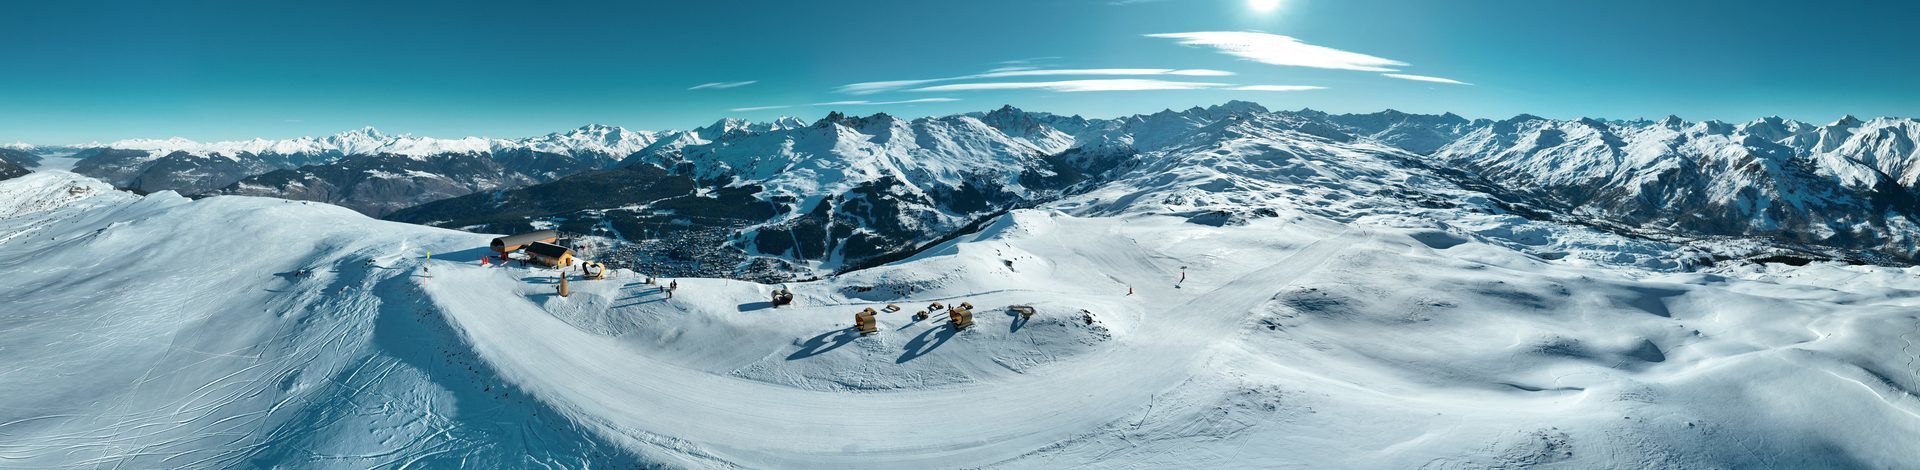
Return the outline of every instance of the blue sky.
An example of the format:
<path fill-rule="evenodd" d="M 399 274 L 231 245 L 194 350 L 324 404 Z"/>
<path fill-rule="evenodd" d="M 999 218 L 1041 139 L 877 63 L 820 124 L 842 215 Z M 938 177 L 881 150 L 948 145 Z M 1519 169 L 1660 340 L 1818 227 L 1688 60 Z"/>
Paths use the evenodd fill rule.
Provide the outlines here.
<path fill-rule="evenodd" d="M 1365 112 L 1387 109 L 1499 118 L 1525 113 L 1554 117 L 1680 117 L 1742 121 L 1770 114 L 1824 123 L 1844 114 L 1914 116 L 1920 107 L 1920 41 L 1910 33 L 1920 2 L 1387 0 L 888 0 L 884 1 L 522 2 L 448 1 L 385 2 L 151 1 L 4 2 L 0 11 L 0 140 L 52 143 L 177 136 L 203 140 L 322 135 L 362 126 L 433 136 L 526 136 L 598 123 L 641 129 L 689 128 L 730 116 L 761 120 L 787 114 L 813 120 L 831 111 L 922 116 L 992 109 L 1004 104 L 1059 113 L 1106 117 L 1245 99 L 1275 108 Z M 1386 73 L 1443 78 L 1463 84 L 1393 78 Z M 919 80 L 910 84 L 848 85 Z"/>

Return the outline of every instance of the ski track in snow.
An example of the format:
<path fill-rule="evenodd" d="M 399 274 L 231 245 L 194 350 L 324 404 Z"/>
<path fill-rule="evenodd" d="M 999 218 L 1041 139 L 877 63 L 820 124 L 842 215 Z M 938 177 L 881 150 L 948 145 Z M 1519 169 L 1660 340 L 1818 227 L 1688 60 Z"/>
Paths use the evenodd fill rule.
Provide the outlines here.
<path fill-rule="evenodd" d="M 1351 242 L 1343 234 L 1314 244 L 1258 272 L 1204 294 L 1184 296 L 1154 279 L 1136 279 L 1142 297 L 1191 298 L 1178 306 L 1147 309 L 1161 313 L 1153 337 L 1168 339 L 1133 345 L 1094 362 L 1063 364 L 996 383 L 943 389 L 854 395 L 800 390 L 717 376 L 620 352 L 605 340 L 580 334 L 517 296 L 484 296 L 464 291 L 445 291 L 427 284 L 436 301 L 457 306 L 454 318 L 480 352 L 537 382 L 552 374 L 564 375 L 587 390 L 624 390 L 623 397 L 567 396 L 565 402 L 600 405 L 575 411 L 599 420 L 632 423 L 659 422 L 662 415 L 694 414 L 684 418 L 691 427 L 671 430 L 674 436 L 720 448 L 741 429 L 778 429 L 805 422 L 813 439 L 798 434 L 753 448 L 730 449 L 721 453 L 771 461 L 804 461 L 808 465 L 883 464 L 891 466 L 983 464 L 1010 458 L 1074 433 L 1076 423 L 1101 420 L 1107 406 L 1126 406 L 1181 381 L 1195 355 L 1208 349 L 1209 338 L 1221 337 L 1246 311 Z M 974 408 L 942 429 L 929 429 L 924 423 L 900 418 L 925 413 L 929 405 L 956 396 L 1030 396 L 1015 406 Z M 1141 258 L 1130 244 L 1076 245 L 1074 249 L 1105 272 L 1164 273 Z M 464 276 L 496 277 L 484 269 L 452 268 L 447 276 L 462 276 L 454 285 L 491 282 Z M 610 370 L 582 368 L 555 371 L 557 363 L 601 363 Z M 627 364 L 603 364 L 595 357 L 622 356 Z M 863 442 L 857 455 L 845 453 L 844 442 Z M 1210 312 L 1199 319 L 1172 316 L 1172 312 Z M 482 292 L 513 293 L 512 287 L 502 286 Z M 1059 392 L 1095 388 L 1085 396 Z M 670 409 L 658 408 L 654 403 L 675 403 Z M 900 303 L 920 303 L 934 299 L 912 299 Z M 535 355 L 509 351 L 541 351 Z"/>

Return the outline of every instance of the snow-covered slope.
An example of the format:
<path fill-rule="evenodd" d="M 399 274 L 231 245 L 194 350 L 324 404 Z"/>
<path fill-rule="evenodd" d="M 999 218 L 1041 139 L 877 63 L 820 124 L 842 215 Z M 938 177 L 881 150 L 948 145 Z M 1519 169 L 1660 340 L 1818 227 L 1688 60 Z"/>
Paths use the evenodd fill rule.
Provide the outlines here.
<path fill-rule="evenodd" d="M 1218 228 L 1164 215 L 1075 216 L 1052 210 L 1021 210 L 898 264 L 790 286 L 799 299 L 776 311 L 763 302 L 773 286 L 712 279 L 680 279 L 671 300 L 629 271 L 605 281 L 573 281 L 571 297 L 554 297 L 552 270 L 475 265 L 488 236 L 374 220 L 322 204 L 242 197 L 135 196 L 69 173 L 45 171 L 0 184 L 0 320 L 0 459 L 21 467 L 591 466 L 940 468 L 1121 466 L 1267 468 L 1297 466 L 1362 468 L 1567 466 L 1580 468 L 1821 467 L 1920 467 L 1910 443 L 1920 440 L 1920 364 L 1913 271 L 1865 266 L 1746 266 L 1686 275 L 1549 260 L 1429 229 L 1407 229 L 1364 217 L 1334 220 L 1300 207 Z M 976 327 L 962 332 L 909 315 L 933 301 L 977 306 Z M 845 330 L 854 311 L 890 303 L 906 308 L 880 315 L 880 334 L 862 338 Z M 1240 145 L 1280 145 L 1298 136 L 1235 136 Z M 1005 312 L 1014 303 L 1035 306 L 1032 319 Z"/>
<path fill-rule="evenodd" d="M 395 467 L 476 465 L 494 467 L 569 466 L 630 461 L 629 453 L 587 439 L 576 425 L 492 374 L 437 317 L 411 280 L 413 258 L 426 249 L 449 254 L 485 241 L 483 236 L 376 221 L 331 205 L 273 199 L 222 197 L 194 201 L 166 192 L 143 197 L 115 190 L 105 183 L 62 172 L 43 172 L 0 183 L 0 305 L 0 416 L 0 459 L 9 468 L 94 468 L 105 466 L 188 468 L 297 466 Z"/>
<path fill-rule="evenodd" d="M 761 125 L 729 120 L 682 135 L 681 140 L 660 142 L 630 157 L 622 169 L 580 174 L 536 188 L 473 195 L 431 203 L 392 214 L 393 220 L 513 232 L 534 225 L 555 226 L 571 232 L 613 236 L 635 244 L 668 245 L 640 250 L 680 250 L 692 245 L 699 254 L 678 256 L 666 272 L 763 279 L 781 279 L 825 273 L 919 246 L 1001 210 L 1051 200 L 1079 178 L 1073 169 L 1049 157 L 1042 145 L 1059 145 L 1060 132 L 1044 126 L 1028 126 L 1019 138 L 970 115 L 904 120 L 883 113 L 860 118 L 836 113 L 805 127 L 786 120 Z M 689 192 L 659 195 L 652 188 L 684 186 Z M 663 258 L 658 251 L 636 257 Z"/>
<path fill-rule="evenodd" d="M 317 139 L 199 143 L 181 140 L 121 142 L 123 148 L 92 149 L 73 169 L 135 190 L 271 196 L 324 201 L 415 222 L 493 230 L 548 226 L 636 241 L 659 239 L 724 256 L 677 262 L 701 268 L 672 272 L 743 276 L 767 269 L 823 273 L 908 251 L 991 214 L 1077 195 L 1154 192 L 1178 199 L 1211 193 L 1214 207 L 1318 206 L 1322 215 L 1353 214 L 1353 208 L 1409 207 L 1394 213 L 1414 220 L 1450 219 L 1460 211 L 1508 217 L 1501 223 L 1455 221 L 1490 241 L 1548 256 L 1577 255 L 1590 244 L 1607 245 L 1596 256 L 1638 265 L 1694 266 L 1697 260 L 1790 256 L 1902 264 L 1920 258 L 1920 120 L 1891 118 L 1864 120 L 1848 117 L 1823 126 L 1770 117 L 1746 123 L 1590 119 L 1554 120 L 1525 115 L 1499 121 L 1392 111 L 1339 115 L 1309 110 L 1273 112 L 1253 102 L 1237 102 L 1108 119 L 1069 117 L 1005 106 L 989 112 L 907 120 L 883 114 L 861 117 L 833 113 L 812 125 L 790 117 L 762 123 L 727 118 L 687 132 L 648 133 L 596 125 L 529 139 L 432 139 L 387 135 L 368 129 Z M 694 181 L 700 195 L 722 188 L 751 191 L 756 216 L 703 218 L 691 213 L 665 214 L 649 200 L 630 200 L 608 174 L 562 177 L 620 166 L 653 166 Z M 1656 248 L 1620 260 L 1620 246 L 1648 243 L 1692 251 Z M 537 182 L 577 189 L 500 193 Z M 1193 215 L 1201 206 L 1175 201 L 1161 209 Z M 565 195 L 561 200 L 531 200 L 534 193 Z M 1353 165 L 1330 164 L 1349 155 Z"/>
<path fill-rule="evenodd" d="M 1366 139 L 1329 131 L 1321 121 L 1301 121 L 1289 115 L 1251 112 L 1220 119 L 1189 133 L 1189 140 L 1134 156 L 1141 163 L 1109 175 L 1107 182 L 1051 206 L 1081 215 L 1108 216 L 1127 214 L 1177 215 L 1204 225 L 1233 225 L 1299 211 L 1332 219 L 1437 231 L 1436 237 L 1468 237 L 1552 259 L 1566 258 L 1667 270 L 1684 268 L 1712 255 L 1698 247 L 1638 239 L 1558 221 L 1550 208 L 1533 207 L 1527 198 L 1479 183 L 1475 178 L 1424 165 L 1424 157 Z"/>
<path fill-rule="evenodd" d="M 1149 213 L 1199 217 L 1216 224 L 1269 216 L 1274 209 L 1293 208 L 1343 220 L 1370 217 L 1444 230 L 1552 258 L 1563 257 L 1677 270 L 1725 259 L 1775 256 L 1896 262 L 1913 257 L 1920 198 L 1887 170 L 1912 153 L 1906 120 L 1845 121 L 1822 127 L 1770 118 L 1740 126 L 1680 121 L 1556 121 L 1526 115 L 1503 121 L 1397 112 L 1335 115 L 1311 110 L 1273 112 L 1255 103 L 1235 102 L 1112 119 L 1087 119 L 1002 107 L 991 112 L 908 120 L 882 114 L 858 117 L 835 113 L 807 127 L 785 120 L 763 125 L 728 119 L 654 144 L 627 160 L 627 166 L 654 166 L 693 180 L 698 192 L 722 188 L 750 192 L 748 205 L 773 207 L 765 216 L 694 216 L 623 196 L 616 179 L 600 173 L 550 183 L 563 189 L 481 194 L 400 211 L 395 220 L 498 231 L 545 227 L 660 245 L 715 255 L 661 257 L 657 247 L 636 247 L 636 258 L 681 260 L 643 263 L 673 273 L 778 280 L 780 271 L 818 274 L 891 257 L 994 213 L 1056 201 L 1083 214 Z M 635 184 L 654 184 L 656 177 L 636 175 Z"/>
<path fill-rule="evenodd" d="M 1658 122 L 1558 121 L 1523 116 L 1479 128 L 1434 153 L 1435 158 L 1508 186 L 1525 188 L 1542 197 L 1558 200 L 1611 223 L 1689 234 L 1760 236 L 1792 243 L 1881 252 L 1908 259 L 1916 257 L 1915 244 L 1919 240 L 1920 194 L 1913 182 L 1916 160 L 1912 142 L 1920 130 L 1912 119 L 1879 119 L 1866 124 L 1849 118 L 1823 127 L 1768 118 L 1736 126 L 1717 122 L 1689 123 L 1673 117 Z"/>

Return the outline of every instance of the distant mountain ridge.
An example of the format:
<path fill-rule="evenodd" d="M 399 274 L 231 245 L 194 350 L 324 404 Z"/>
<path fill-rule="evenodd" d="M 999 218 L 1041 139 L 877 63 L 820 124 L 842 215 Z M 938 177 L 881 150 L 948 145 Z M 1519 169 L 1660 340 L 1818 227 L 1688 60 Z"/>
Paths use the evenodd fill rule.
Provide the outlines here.
<path fill-rule="evenodd" d="M 175 191 L 186 194 L 271 196 L 334 203 L 376 216 L 414 205 L 484 190 L 502 189 L 552 180 L 583 171 L 608 167 L 674 133 L 630 130 L 613 126 L 589 125 L 568 131 L 517 139 L 462 138 L 446 139 L 387 134 L 369 127 L 320 138 L 307 137 L 279 140 L 259 139 L 202 143 L 180 138 L 160 140 L 125 140 L 78 151 L 74 171 L 140 191 Z"/>
<path fill-rule="evenodd" d="M 739 274 L 727 270 L 781 259 L 797 271 L 831 270 L 915 246 L 1006 208 L 1043 205 L 1092 214 L 1143 212 L 1187 214 L 1206 224 L 1276 214 L 1283 207 L 1342 218 L 1383 215 L 1464 224 L 1455 214 L 1523 214 L 1530 222 L 1497 222 L 1490 228 L 1450 228 L 1497 238 L 1553 256 L 1598 244 L 1610 247 L 1592 256 L 1635 264 L 1676 268 L 1721 257 L 1783 249 L 1823 251 L 1817 256 L 1913 258 L 1914 188 L 1880 169 L 1904 170 L 1912 160 L 1913 119 L 1846 120 L 1824 127 L 1770 118 L 1739 126 L 1713 122 L 1552 120 L 1526 115 L 1501 121 L 1392 112 L 1335 115 L 1312 110 L 1272 111 L 1254 103 L 1238 102 L 1110 119 L 1091 119 L 1004 107 L 988 112 L 913 119 L 833 113 L 805 127 L 789 121 L 757 128 L 734 120 L 637 153 L 622 165 L 667 169 L 643 180 L 683 177 L 688 188 L 752 188 L 752 201 L 772 207 L 772 216 L 736 218 L 712 226 L 652 209 L 648 201 L 598 198 L 626 180 L 609 176 L 567 178 L 550 184 L 597 188 L 565 201 L 513 191 L 478 194 L 397 212 L 394 219 L 498 232 L 552 225 L 577 232 L 671 240 L 682 226 L 708 235 L 672 243 L 702 247 L 703 259 L 704 274 Z M 1748 242 L 1689 251 L 1667 243 L 1702 237 L 1749 237 L 1784 248 L 1764 248 Z"/>
<path fill-rule="evenodd" d="M 1390 216 L 1433 223 L 1559 257 L 1596 243 L 1613 246 L 1672 243 L 1612 261 L 1675 267 L 1706 260 L 1780 251 L 1882 262 L 1911 262 L 1920 238 L 1920 120 L 1843 118 L 1824 126 L 1772 117 L 1739 124 L 1661 120 L 1548 119 L 1526 114 L 1503 120 L 1403 113 L 1332 114 L 1313 110 L 1272 111 L 1252 102 L 1232 103 L 1105 119 L 1025 111 L 1010 105 L 984 112 L 912 119 L 832 113 L 812 123 L 789 117 L 763 123 L 728 118 L 692 130 L 655 132 L 595 126 L 523 139 L 440 139 L 392 136 L 368 128 L 319 139 L 198 143 L 183 140 L 125 141 L 83 152 L 77 171 L 137 189 L 285 197 L 330 202 L 399 220 L 495 232 L 551 226 L 649 245 L 662 269 L 697 265 L 702 274 L 735 275 L 746 272 L 827 272 L 909 249 L 1009 208 L 1047 206 L 1093 214 L 1147 212 L 1187 214 L 1206 224 L 1269 216 L 1286 207 L 1340 218 Z M 1535 222 L 1489 222 L 1460 214 L 1516 215 Z M 1696 246 L 1689 254 L 1657 254 L 1679 246 Z"/>

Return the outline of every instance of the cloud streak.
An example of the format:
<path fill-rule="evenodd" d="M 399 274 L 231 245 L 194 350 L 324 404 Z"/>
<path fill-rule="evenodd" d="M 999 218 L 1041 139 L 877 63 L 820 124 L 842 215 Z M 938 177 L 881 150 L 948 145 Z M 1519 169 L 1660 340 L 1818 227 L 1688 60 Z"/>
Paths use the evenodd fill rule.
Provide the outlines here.
<path fill-rule="evenodd" d="M 715 82 L 705 83 L 688 88 L 687 90 L 691 91 L 715 89 L 730 89 L 754 84 L 759 82 L 756 80 L 747 80 L 749 81 Z"/>
<path fill-rule="evenodd" d="M 1437 83 L 1464 85 L 1472 85 L 1471 83 L 1440 77 L 1419 75 L 1395 73 L 1383 73 L 1382 75 L 1393 78 L 1408 80 Z"/>
<path fill-rule="evenodd" d="M 942 92 L 996 90 L 1039 90 L 1061 92 L 1136 91 L 1221 89 L 1239 91 L 1305 91 L 1326 89 L 1319 86 L 1291 85 L 1240 85 L 1206 82 L 1175 81 L 1152 79 L 1089 79 L 1078 80 L 1035 82 L 984 82 L 937 85 L 908 90 L 918 92 Z"/>
<path fill-rule="evenodd" d="M 951 77 L 929 79 L 864 82 L 844 85 L 834 89 L 839 93 L 858 95 L 866 95 L 946 82 L 1004 78 L 1058 76 L 1232 76 L 1232 72 L 1204 69 L 1119 68 L 1091 69 L 1006 69 L 1002 68 L 984 73 Z"/>
<path fill-rule="evenodd" d="M 1289 85 L 1245 85 L 1229 88 L 1230 90 L 1245 91 L 1268 91 L 1281 92 L 1302 91 L 1323 90 L 1327 87 L 1317 86 Z"/>
<path fill-rule="evenodd" d="M 1216 88 L 1229 85 L 1218 83 L 1174 81 L 1151 79 L 1090 79 L 1040 82 L 987 82 L 938 85 L 912 89 L 916 92 L 931 92 L 1032 89 L 1060 92 L 1128 91 L 1165 90 L 1188 90 Z"/>
<path fill-rule="evenodd" d="M 937 98 L 928 98 L 892 101 L 876 101 L 858 100 L 838 101 L 812 104 L 809 106 L 846 106 L 850 105 L 855 106 L 878 105 L 908 104 L 919 103 L 948 102 L 961 101 L 960 99 L 954 98 L 939 97 Z"/>
<path fill-rule="evenodd" d="M 844 106 L 866 106 L 929 103 L 949 102 L 962 101 L 958 98 L 942 97 L 889 101 L 851 100 L 816 103 L 801 105 L 779 105 L 732 108 L 731 112 L 745 112 L 803 107 Z"/>
<path fill-rule="evenodd" d="M 1293 37 L 1259 32 L 1232 32 L 1214 31 L 1177 33 L 1147 34 L 1148 37 L 1172 39 L 1183 45 L 1212 48 L 1221 53 L 1257 62 L 1274 65 L 1375 72 L 1393 72 L 1410 64 L 1395 60 L 1305 43 Z"/>

